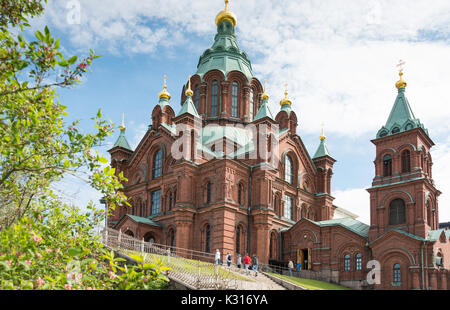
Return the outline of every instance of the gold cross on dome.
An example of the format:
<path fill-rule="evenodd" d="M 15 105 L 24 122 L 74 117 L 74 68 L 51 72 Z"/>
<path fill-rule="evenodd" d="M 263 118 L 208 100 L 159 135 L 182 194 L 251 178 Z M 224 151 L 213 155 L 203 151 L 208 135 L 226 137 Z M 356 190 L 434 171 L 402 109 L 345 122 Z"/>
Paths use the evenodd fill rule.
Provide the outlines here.
<path fill-rule="evenodd" d="M 164 86 L 166 86 L 167 78 L 166 74 L 165 76 L 164 74 Z"/>
<path fill-rule="evenodd" d="M 399 60 L 399 64 L 398 62 L 397 67 L 399 68 L 399 72 L 402 72 L 404 68 L 402 67 L 405 65 L 405 61 L 401 60 Z"/>

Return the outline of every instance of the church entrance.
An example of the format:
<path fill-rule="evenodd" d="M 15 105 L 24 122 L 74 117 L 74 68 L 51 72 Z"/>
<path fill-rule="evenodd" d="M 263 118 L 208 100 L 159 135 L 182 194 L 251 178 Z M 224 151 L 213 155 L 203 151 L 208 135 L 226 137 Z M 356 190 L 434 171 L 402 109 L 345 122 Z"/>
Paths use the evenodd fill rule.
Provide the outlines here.
<path fill-rule="evenodd" d="M 299 249 L 298 251 L 297 260 L 297 264 L 301 263 L 301 270 L 309 270 L 311 265 L 311 250 L 309 249 Z"/>

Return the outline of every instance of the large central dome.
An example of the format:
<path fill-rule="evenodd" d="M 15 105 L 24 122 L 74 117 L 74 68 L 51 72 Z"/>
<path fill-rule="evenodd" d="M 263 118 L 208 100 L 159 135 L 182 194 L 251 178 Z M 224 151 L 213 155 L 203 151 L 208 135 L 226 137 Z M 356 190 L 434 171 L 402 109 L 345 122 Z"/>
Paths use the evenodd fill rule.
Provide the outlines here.
<path fill-rule="evenodd" d="M 251 64 L 247 55 L 244 51 L 240 50 L 236 42 L 235 29 L 235 24 L 232 19 L 223 17 L 222 19 L 218 19 L 217 32 L 213 45 L 203 53 L 199 60 L 196 73 L 201 77 L 209 71 L 214 69 L 222 71 L 225 76 L 232 71 L 241 71 L 247 78 L 249 82 L 253 76 Z M 229 10 L 225 12 L 232 14 Z"/>

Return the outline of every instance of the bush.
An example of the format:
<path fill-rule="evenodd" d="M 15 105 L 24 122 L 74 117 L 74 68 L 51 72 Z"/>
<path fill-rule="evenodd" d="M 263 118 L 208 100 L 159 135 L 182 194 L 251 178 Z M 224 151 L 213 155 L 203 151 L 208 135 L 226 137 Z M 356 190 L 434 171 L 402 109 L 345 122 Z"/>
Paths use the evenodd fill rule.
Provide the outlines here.
<path fill-rule="evenodd" d="M 120 266 L 125 259 L 115 257 L 114 252 L 104 248 L 98 235 L 93 234 L 98 224 L 104 216 L 104 211 L 97 210 L 90 205 L 87 212 L 83 213 L 73 207 L 61 204 L 61 202 L 48 200 L 34 206 L 30 216 L 24 216 L 14 224 L 0 232 L 0 289 L 20 289 L 24 290 L 39 289 L 71 290 L 122 289 L 162 289 L 168 285 L 168 279 L 160 272 L 169 269 L 158 263 L 133 266 L 128 265 Z M 138 260 L 143 260 L 138 256 L 134 256 Z"/>

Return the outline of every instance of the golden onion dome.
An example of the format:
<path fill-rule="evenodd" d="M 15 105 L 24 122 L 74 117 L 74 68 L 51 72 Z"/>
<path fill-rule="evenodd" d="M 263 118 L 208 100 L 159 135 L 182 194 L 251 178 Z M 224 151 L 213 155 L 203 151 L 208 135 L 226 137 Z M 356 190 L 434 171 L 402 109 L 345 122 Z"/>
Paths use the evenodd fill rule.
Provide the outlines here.
<path fill-rule="evenodd" d="M 191 88 L 191 80 L 190 82 L 191 77 L 189 76 L 188 84 L 188 88 L 185 92 L 185 95 L 188 96 L 192 97 L 194 93 L 193 92 Z"/>
<path fill-rule="evenodd" d="M 266 92 L 266 80 L 264 80 L 264 88 L 262 96 L 261 94 L 261 99 L 264 100 L 268 100 L 269 98 L 269 96 Z"/>
<path fill-rule="evenodd" d="M 401 88 L 405 88 L 407 85 L 406 81 L 405 81 L 402 79 L 403 73 L 402 71 L 399 72 L 400 80 L 396 82 L 396 85 L 397 89 Z"/>
<path fill-rule="evenodd" d="M 228 4 L 229 0 L 225 0 L 225 9 L 219 12 L 216 17 L 216 25 L 218 26 L 221 22 L 226 21 L 230 21 L 228 22 L 232 23 L 233 27 L 236 27 L 237 21 L 235 14 L 228 10 Z"/>
<path fill-rule="evenodd" d="M 168 77 L 164 76 L 164 83 L 163 90 L 158 94 L 158 98 L 160 99 L 164 98 L 168 100 L 170 100 L 171 96 L 169 92 L 167 91 L 167 87 L 166 82 L 167 78 Z"/>
<path fill-rule="evenodd" d="M 320 137 L 320 140 L 323 141 L 327 138 L 326 137 L 324 133 L 324 128 L 322 128 L 322 133 Z"/>
<path fill-rule="evenodd" d="M 286 105 L 291 105 L 292 103 L 288 98 L 288 92 L 286 88 L 285 93 L 285 98 L 280 101 L 280 104 L 281 106 Z M 287 83 L 286 86 L 287 88 Z"/>

